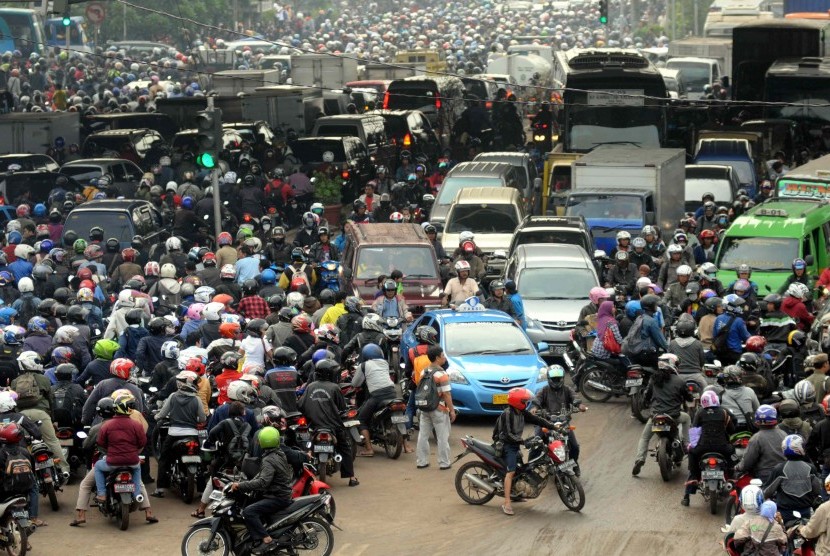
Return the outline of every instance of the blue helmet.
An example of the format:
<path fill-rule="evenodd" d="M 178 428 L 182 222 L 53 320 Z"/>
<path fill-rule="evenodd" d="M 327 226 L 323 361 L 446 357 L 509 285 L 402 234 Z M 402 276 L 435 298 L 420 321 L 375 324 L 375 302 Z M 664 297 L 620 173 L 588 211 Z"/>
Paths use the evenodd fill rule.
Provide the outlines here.
<path fill-rule="evenodd" d="M 261 272 L 260 278 L 260 282 L 264 285 L 272 285 L 276 283 L 277 277 L 275 272 L 271 269 L 266 269 Z"/>
<path fill-rule="evenodd" d="M 802 437 L 796 434 L 794 435 L 788 435 L 782 442 L 782 451 L 786 457 L 797 457 L 805 455 L 805 451 Z"/>
<path fill-rule="evenodd" d="M 378 345 L 373 343 L 369 343 L 362 348 L 361 354 L 363 361 L 366 361 L 374 359 L 384 359 L 384 355 L 381 349 Z"/>
<path fill-rule="evenodd" d="M 54 247 L 53 242 L 49 239 L 45 239 L 40 242 L 40 252 L 45 254 L 49 254 Z"/>
<path fill-rule="evenodd" d="M 46 216 L 47 212 L 47 209 L 44 203 L 39 203 L 35 205 L 33 212 L 34 216 L 38 217 L 42 217 Z"/>
<path fill-rule="evenodd" d="M 189 196 L 185 196 L 181 201 L 181 205 L 183 209 L 191 210 L 193 209 L 194 203 L 193 198 Z"/>
<path fill-rule="evenodd" d="M 8 234 L 8 243 L 11 245 L 19 245 L 22 241 L 22 237 L 21 233 L 15 230 Z"/>
<path fill-rule="evenodd" d="M 626 303 L 625 308 L 625 312 L 626 316 L 630 319 L 634 319 L 642 310 L 641 303 L 637 300 L 633 300 Z"/>
<path fill-rule="evenodd" d="M 329 354 L 328 350 L 324 349 L 318 349 L 313 353 L 312 357 L 312 361 L 315 366 L 320 361 L 327 358 Z"/>
<path fill-rule="evenodd" d="M 25 330 L 17 326 L 9 326 L 4 332 L 3 338 L 5 343 L 8 345 L 18 345 L 23 342 Z M 0 310 L 0 321 L 4 324 L 10 323 L 11 318 L 17 314 L 17 311 L 9 307 L 5 307 Z"/>
<path fill-rule="evenodd" d="M 767 404 L 759 406 L 755 413 L 755 421 L 757 425 L 774 426 L 777 424 L 777 410 L 772 406 Z"/>
<path fill-rule="evenodd" d="M 27 328 L 30 333 L 46 333 L 48 328 L 48 321 L 44 318 L 40 316 L 35 316 L 30 319 L 28 323 Z"/>

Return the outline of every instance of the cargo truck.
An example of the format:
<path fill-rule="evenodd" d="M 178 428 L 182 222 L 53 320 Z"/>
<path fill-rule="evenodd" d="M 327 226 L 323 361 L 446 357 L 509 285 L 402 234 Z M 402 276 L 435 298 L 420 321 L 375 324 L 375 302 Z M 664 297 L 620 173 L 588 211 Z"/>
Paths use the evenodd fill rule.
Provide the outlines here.
<path fill-rule="evenodd" d="M 20 153 L 45 154 L 49 148 L 67 148 L 73 144 L 80 145 L 80 121 L 78 113 L 68 112 L 33 112 L 31 113 L 11 113 L 0 116 L 0 154 Z"/>

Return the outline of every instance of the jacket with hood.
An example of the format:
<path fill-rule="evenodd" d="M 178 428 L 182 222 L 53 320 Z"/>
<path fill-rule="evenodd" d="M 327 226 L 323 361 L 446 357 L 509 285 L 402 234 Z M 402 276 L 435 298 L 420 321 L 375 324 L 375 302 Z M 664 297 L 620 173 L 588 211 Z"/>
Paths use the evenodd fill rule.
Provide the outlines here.
<path fill-rule="evenodd" d="M 670 342 L 668 351 L 678 357 L 678 372 L 681 374 L 700 374 L 706 361 L 703 347 L 700 341 L 693 337 L 677 337 Z"/>
<path fill-rule="evenodd" d="M 159 307 L 165 307 L 171 312 L 175 312 L 176 307 L 181 303 L 181 284 L 174 279 L 168 278 L 161 278 L 148 293 L 152 296 L 157 296 L 159 299 Z"/>
<path fill-rule="evenodd" d="M 805 331 L 810 329 L 815 317 L 809 312 L 804 304 L 801 300 L 791 296 L 785 296 L 781 304 L 781 311 L 795 320 L 799 330 Z"/>
<path fill-rule="evenodd" d="M 139 342 L 136 350 L 134 362 L 141 371 L 147 373 L 151 372 L 162 359 L 161 348 L 165 342 L 173 339 L 173 336 L 161 335 L 156 336 L 152 335 L 148 335 L 141 338 Z"/>
<path fill-rule="evenodd" d="M 120 389 L 126 389 L 130 391 L 135 398 L 136 404 L 136 410 L 140 413 L 144 413 L 143 396 L 141 391 L 137 386 L 118 377 L 113 376 L 98 383 L 85 402 L 82 413 L 82 424 L 89 425 L 98 420 L 96 412 L 97 403 L 103 398 L 111 396 L 112 393 Z"/>

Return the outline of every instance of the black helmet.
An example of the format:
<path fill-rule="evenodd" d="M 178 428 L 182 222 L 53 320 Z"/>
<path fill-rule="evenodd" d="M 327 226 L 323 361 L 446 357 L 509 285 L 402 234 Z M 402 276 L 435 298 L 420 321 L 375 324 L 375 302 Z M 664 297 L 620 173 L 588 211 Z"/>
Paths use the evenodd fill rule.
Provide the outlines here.
<path fill-rule="evenodd" d="M 144 321 L 145 313 L 144 309 L 134 308 L 127 312 L 125 316 L 126 323 L 129 325 L 142 325 Z"/>
<path fill-rule="evenodd" d="M 267 302 L 269 307 L 272 311 L 276 310 L 280 310 L 284 305 L 286 296 L 285 293 L 280 292 L 272 295 L 268 298 Z"/>
<path fill-rule="evenodd" d="M 315 366 L 315 375 L 318 380 L 333 381 L 335 380 L 340 369 L 340 365 L 337 361 L 326 358 L 317 362 Z"/>
<path fill-rule="evenodd" d="M 279 321 L 284 322 L 290 322 L 295 315 L 293 309 L 289 307 L 282 307 L 278 313 L 278 317 Z"/>
<path fill-rule="evenodd" d="M 267 330 L 268 326 L 267 322 L 263 319 L 252 319 L 246 326 L 245 330 L 250 336 L 259 337 Z"/>
<path fill-rule="evenodd" d="M 78 234 L 73 230 L 68 230 L 64 232 L 62 240 L 65 247 L 73 247 L 74 243 L 78 238 Z"/>
<path fill-rule="evenodd" d="M 118 239 L 114 238 L 109 238 L 106 242 L 106 248 L 107 252 L 113 253 L 117 253 L 120 249 L 120 243 Z"/>
<path fill-rule="evenodd" d="M 252 294 L 257 292 L 259 287 L 257 282 L 253 279 L 248 279 L 243 282 L 242 286 L 242 290 L 244 294 Z"/>
<path fill-rule="evenodd" d="M 70 324 L 86 324 L 87 310 L 82 307 L 78 305 L 74 305 L 69 307 L 67 311 L 67 318 Z"/>
<path fill-rule="evenodd" d="M 356 199 L 353 203 L 353 209 L 356 213 L 359 209 L 363 208 L 366 208 L 366 204 L 362 201 L 358 199 Z"/>
<path fill-rule="evenodd" d="M 135 235 L 131 240 L 131 247 L 139 251 L 141 251 L 144 247 L 144 241 L 141 235 Z"/>
<path fill-rule="evenodd" d="M 650 294 L 645 296 L 641 300 L 641 305 L 642 309 L 648 311 L 652 312 L 656 311 L 657 307 L 659 303 L 659 299 L 656 295 Z"/>
<path fill-rule="evenodd" d="M 694 333 L 696 327 L 695 322 L 693 318 L 683 318 L 689 315 L 684 313 L 679 319 L 676 326 L 676 332 L 679 337 L 691 337 Z"/>
<path fill-rule="evenodd" d="M 96 411 L 102 418 L 107 419 L 113 417 L 115 413 L 115 407 L 114 400 L 110 397 L 104 397 L 99 400 L 96 405 Z"/>
<path fill-rule="evenodd" d="M 69 363 L 64 363 L 57 366 L 54 371 L 55 375 L 58 380 L 71 380 L 73 376 L 77 375 L 78 371 L 77 367 L 73 364 Z"/>
<path fill-rule="evenodd" d="M 345 309 L 350 313 L 361 313 L 362 302 L 360 298 L 355 296 L 350 296 L 345 299 L 344 304 Z"/>
<path fill-rule="evenodd" d="M 94 226 L 96 227 L 91 228 L 89 232 L 89 237 L 88 235 L 90 241 L 104 241 L 104 229 L 98 226 Z"/>
<path fill-rule="evenodd" d="M 741 368 L 745 371 L 754 373 L 757 372 L 759 362 L 759 358 L 757 354 L 752 352 L 748 352 L 743 354 L 742 354 L 737 364 Z"/>
<path fill-rule="evenodd" d="M 389 291 L 397 291 L 397 284 L 394 280 L 390 279 L 388 279 L 383 282 L 382 289 L 384 292 Z"/>
<path fill-rule="evenodd" d="M 58 302 L 62 303 L 66 303 L 70 297 L 73 297 L 72 293 L 70 289 L 65 287 L 60 287 L 55 290 L 53 294 L 54 299 Z"/>
<path fill-rule="evenodd" d="M 325 288 L 320 293 L 318 297 L 321 305 L 333 304 L 335 300 L 335 293 L 331 289 Z"/>
<path fill-rule="evenodd" d="M 416 328 L 415 335 L 418 340 L 426 344 L 433 345 L 437 343 L 438 335 L 437 331 L 431 326 L 424 325 Z"/>
<path fill-rule="evenodd" d="M 63 320 L 67 319 L 68 308 L 65 304 L 56 303 L 53 310 L 56 318 Z"/>
<path fill-rule="evenodd" d="M 771 293 L 763 298 L 764 303 L 773 304 L 776 310 L 780 309 L 782 302 L 782 296 L 776 293 Z"/>
<path fill-rule="evenodd" d="M 54 309 L 57 304 L 56 299 L 48 298 L 41 301 L 37 307 L 37 311 L 40 315 L 44 317 L 49 318 L 54 316 Z"/>
<path fill-rule="evenodd" d="M 159 335 L 164 334 L 169 322 L 171 322 L 166 319 L 161 317 L 155 317 L 150 320 L 147 326 L 148 331 L 153 335 Z"/>
<path fill-rule="evenodd" d="M 297 261 L 302 262 L 305 260 L 305 256 L 303 252 L 303 249 L 299 247 L 295 247 L 291 252 L 291 260 L 293 261 Z"/>
<path fill-rule="evenodd" d="M 282 346 L 273 351 L 273 359 L 275 364 L 281 366 L 290 366 L 294 365 L 297 359 L 297 352 L 290 347 Z"/>

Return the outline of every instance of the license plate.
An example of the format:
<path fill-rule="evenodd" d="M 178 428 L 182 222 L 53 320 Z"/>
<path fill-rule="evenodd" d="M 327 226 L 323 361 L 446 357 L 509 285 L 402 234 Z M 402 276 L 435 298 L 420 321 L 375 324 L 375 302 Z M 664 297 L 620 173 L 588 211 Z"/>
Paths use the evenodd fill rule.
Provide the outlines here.
<path fill-rule="evenodd" d="M 665 432 L 670 431 L 671 427 L 668 425 L 653 425 L 652 428 L 652 432 Z"/>
<path fill-rule="evenodd" d="M 329 445 L 316 445 L 313 447 L 313 451 L 319 453 L 333 453 L 334 451 L 334 447 Z"/>
<path fill-rule="evenodd" d="M 59 441 L 59 445 L 63 447 L 71 447 L 75 444 L 74 443 L 73 439 L 60 439 Z"/>
<path fill-rule="evenodd" d="M 311 439 L 310 433 L 306 433 L 298 433 L 297 436 L 299 440 L 307 441 Z"/>
<path fill-rule="evenodd" d="M 703 470 L 701 476 L 703 480 L 722 480 L 724 477 L 723 471 L 715 469 L 716 470 Z"/>
<path fill-rule="evenodd" d="M 130 493 L 134 492 L 135 485 L 132 483 L 114 483 L 114 493 Z"/>
<path fill-rule="evenodd" d="M 38 470 L 45 469 L 53 466 L 54 465 L 52 461 L 46 460 L 48 461 L 40 462 L 36 462 L 35 465 L 35 469 Z"/>
<path fill-rule="evenodd" d="M 347 421 L 343 423 L 344 427 L 347 428 L 355 427 L 359 425 L 359 421 L 357 420 L 353 420 L 351 421 Z"/>
<path fill-rule="evenodd" d="M 28 519 L 29 515 L 27 510 L 18 510 L 13 512 L 12 513 L 12 517 L 16 519 Z"/>
<path fill-rule="evenodd" d="M 208 431 L 205 429 L 200 429 L 202 430 L 198 430 L 198 435 L 200 439 L 206 439 L 208 434 Z"/>
<path fill-rule="evenodd" d="M 641 378 L 637 378 L 635 379 L 627 379 L 625 383 L 625 387 L 628 388 L 639 386 L 643 385 L 643 379 Z"/>
<path fill-rule="evenodd" d="M 200 463 L 202 460 L 201 456 L 197 455 L 185 455 L 181 457 L 181 462 L 184 463 Z"/>
<path fill-rule="evenodd" d="M 504 393 L 506 394 L 494 394 L 493 397 L 492 403 L 495 405 L 506 405 L 508 402 L 508 394 Z"/>
<path fill-rule="evenodd" d="M 221 490 L 215 490 L 213 491 L 212 491 L 209 497 L 210 500 L 218 501 L 222 500 L 224 496 Z"/>
<path fill-rule="evenodd" d="M 576 465 L 574 461 L 573 460 L 569 460 L 558 466 L 558 469 L 563 471 L 572 469 Z"/>
<path fill-rule="evenodd" d="M 550 348 L 551 352 L 556 355 L 560 355 L 564 354 L 567 348 L 567 345 L 561 344 L 557 344 L 559 345 L 555 345 Z"/>
<path fill-rule="evenodd" d="M 391 423 L 396 424 L 402 423 L 406 423 L 407 419 L 408 418 L 404 415 L 395 415 L 391 416 Z"/>

